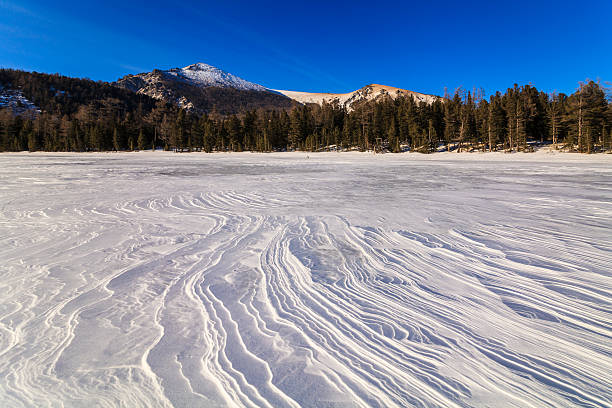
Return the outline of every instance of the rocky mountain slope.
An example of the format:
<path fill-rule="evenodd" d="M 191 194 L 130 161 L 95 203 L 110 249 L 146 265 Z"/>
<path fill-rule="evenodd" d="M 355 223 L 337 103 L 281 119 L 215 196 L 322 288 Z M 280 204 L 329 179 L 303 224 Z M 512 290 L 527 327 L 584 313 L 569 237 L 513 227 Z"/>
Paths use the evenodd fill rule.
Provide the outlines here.
<path fill-rule="evenodd" d="M 183 68 L 175 68 L 168 70 L 160 70 L 156 69 L 151 72 L 134 75 L 128 75 L 118 80 L 114 85 L 161 100 L 174 103 L 187 110 L 202 113 L 217 112 L 221 114 L 231 114 L 259 108 L 270 109 L 286 109 L 294 105 L 291 99 L 281 94 L 271 91 L 260 85 L 250 82 L 210 65 L 202 63 L 196 63 Z"/>

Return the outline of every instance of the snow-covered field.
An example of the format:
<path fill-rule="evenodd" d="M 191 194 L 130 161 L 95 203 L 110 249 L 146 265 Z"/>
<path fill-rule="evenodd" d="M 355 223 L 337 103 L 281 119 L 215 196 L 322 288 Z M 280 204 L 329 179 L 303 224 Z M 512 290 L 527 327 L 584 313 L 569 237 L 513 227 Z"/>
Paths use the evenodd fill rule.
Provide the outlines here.
<path fill-rule="evenodd" d="M 612 407 L 612 155 L 544 154 L 494 154 L 377 155 L 353 153 L 179 154 L 150 152 L 110 154 L 0 154 L 0 407 L 116 407 L 300 407 L 526 407 Z"/>

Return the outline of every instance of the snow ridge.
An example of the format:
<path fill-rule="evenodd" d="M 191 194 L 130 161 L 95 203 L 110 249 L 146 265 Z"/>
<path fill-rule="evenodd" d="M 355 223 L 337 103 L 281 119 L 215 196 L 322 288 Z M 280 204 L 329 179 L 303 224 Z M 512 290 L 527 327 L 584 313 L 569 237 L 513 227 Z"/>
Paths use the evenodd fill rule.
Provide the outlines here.
<path fill-rule="evenodd" d="M 184 81 L 203 87 L 212 87 L 212 86 L 233 88 L 243 90 L 267 91 L 263 86 L 245 80 L 239 77 L 215 67 L 204 63 L 196 63 L 186 67 L 180 68 L 174 68 L 164 72 L 168 74 Z"/>

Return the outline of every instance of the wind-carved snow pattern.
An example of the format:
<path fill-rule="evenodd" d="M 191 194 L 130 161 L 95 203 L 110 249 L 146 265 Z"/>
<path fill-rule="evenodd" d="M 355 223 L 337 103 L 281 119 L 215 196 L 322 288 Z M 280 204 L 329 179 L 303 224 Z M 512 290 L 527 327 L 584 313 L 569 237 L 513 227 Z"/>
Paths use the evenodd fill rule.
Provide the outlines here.
<path fill-rule="evenodd" d="M 113 154 L 0 154 L 0 389 L 1 407 L 62 406 L 200 407 L 452 407 L 483 406 L 526 407 L 612 407 L 611 383 L 612 259 L 612 168 L 609 156 L 477 155 L 440 154 L 436 156 L 343 154 L 242 154 L 180 155 L 157 152 Z"/>

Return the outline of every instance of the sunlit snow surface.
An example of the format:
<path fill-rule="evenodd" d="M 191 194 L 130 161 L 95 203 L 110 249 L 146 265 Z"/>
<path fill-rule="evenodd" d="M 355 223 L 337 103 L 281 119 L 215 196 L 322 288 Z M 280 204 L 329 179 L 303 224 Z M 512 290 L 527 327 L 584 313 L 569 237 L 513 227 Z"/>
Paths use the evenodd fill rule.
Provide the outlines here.
<path fill-rule="evenodd" d="M 461 406 L 522 407 L 612 406 L 612 155 L 479 154 L 390 155 L 352 154 L 179 154 L 152 152 L 109 154 L 0 154 L 0 406 L 251 407 L 457 407 Z"/>

